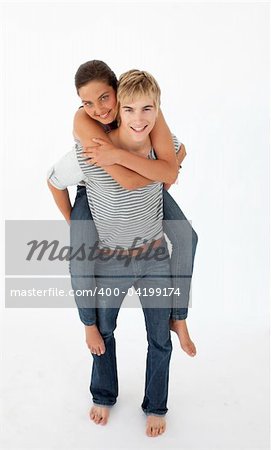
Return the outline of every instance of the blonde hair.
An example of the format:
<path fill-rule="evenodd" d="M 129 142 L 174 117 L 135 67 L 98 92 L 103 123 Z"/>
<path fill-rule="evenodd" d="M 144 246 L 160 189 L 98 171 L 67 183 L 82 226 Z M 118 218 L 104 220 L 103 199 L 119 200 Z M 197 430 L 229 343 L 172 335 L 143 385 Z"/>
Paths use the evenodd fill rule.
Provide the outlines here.
<path fill-rule="evenodd" d="M 147 72 L 134 69 L 126 72 L 121 75 L 118 82 L 117 95 L 118 106 L 126 99 L 134 100 L 139 96 L 145 95 L 151 97 L 153 100 L 155 108 L 158 110 L 160 103 L 160 97 L 161 93 L 160 88 L 156 80 L 151 74 Z"/>

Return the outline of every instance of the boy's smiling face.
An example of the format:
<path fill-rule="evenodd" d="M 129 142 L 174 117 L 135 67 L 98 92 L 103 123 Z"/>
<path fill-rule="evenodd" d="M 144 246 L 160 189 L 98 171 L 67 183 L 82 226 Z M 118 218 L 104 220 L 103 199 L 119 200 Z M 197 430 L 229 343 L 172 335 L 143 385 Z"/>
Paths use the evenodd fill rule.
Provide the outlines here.
<path fill-rule="evenodd" d="M 139 143 L 144 142 L 150 133 L 154 126 L 157 116 L 158 111 L 156 107 L 152 98 L 148 96 L 139 96 L 134 99 L 124 99 L 121 103 L 119 107 L 119 115 L 121 120 L 121 124 L 120 126 L 127 136 L 134 141 Z"/>

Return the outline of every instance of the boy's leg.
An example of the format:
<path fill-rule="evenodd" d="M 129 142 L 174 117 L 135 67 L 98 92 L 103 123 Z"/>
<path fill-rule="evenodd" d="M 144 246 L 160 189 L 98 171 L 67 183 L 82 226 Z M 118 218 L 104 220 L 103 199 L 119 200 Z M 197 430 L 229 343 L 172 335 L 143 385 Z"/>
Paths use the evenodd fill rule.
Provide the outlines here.
<path fill-rule="evenodd" d="M 171 266 L 172 284 L 175 294 L 173 292 L 173 304 L 171 318 L 175 320 L 183 320 L 187 318 L 188 312 L 189 297 L 191 285 L 191 280 L 193 272 L 194 260 L 198 239 L 197 235 L 191 225 L 175 201 L 166 190 L 163 191 L 164 213 L 164 219 L 163 223 L 164 231 L 168 237 L 172 245 Z"/>
<path fill-rule="evenodd" d="M 111 407 L 115 404 L 118 394 L 118 382 L 116 356 L 116 347 L 114 333 L 116 326 L 116 322 L 119 310 L 118 308 L 97 308 L 97 317 L 99 324 L 99 330 L 104 340 L 106 349 L 105 353 L 100 356 L 93 354 L 92 374 L 91 375 L 90 391 L 92 395 L 92 399 L 94 404 L 101 406 Z"/>
<path fill-rule="evenodd" d="M 93 360 L 90 387 L 90 391 L 92 395 L 92 399 L 93 405 L 89 413 L 90 419 L 98 425 L 106 425 L 109 417 L 110 408 L 116 403 L 118 395 L 118 380 L 116 356 L 116 346 L 114 334 L 114 331 L 116 327 L 116 322 L 119 310 L 118 308 L 97 308 L 97 323 L 99 323 L 99 329 L 105 344 L 105 353 L 100 356 L 92 353 Z"/>
<path fill-rule="evenodd" d="M 165 416 L 167 409 L 169 369 L 172 347 L 169 324 L 169 320 L 171 311 L 171 299 L 170 292 L 171 282 L 170 273 L 169 256 L 168 251 L 165 255 L 167 259 L 160 261 L 155 260 L 154 253 L 149 257 L 153 256 L 148 260 L 142 260 L 142 273 L 145 275 L 135 283 L 135 287 L 138 291 L 144 314 L 147 334 L 148 346 L 145 385 L 145 393 L 142 405 L 142 409 L 147 415 L 160 416 Z M 165 241 L 161 246 L 167 246 Z"/>
<path fill-rule="evenodd" d="M 93 355 L 93 360 L 90 390 L 94 404 L 110 407 L 116 403 L 118 392 L 118 384 L 116 354 L 116 347 L 114 333 L 118 314 L 120 307 L 128 289 L 132 285 L 132 281 L 130 277 L 125 277 L 125 269 L 121 261 L 117 261 L 115 257 L 108 261 L 102 261 L 97 259 L 95 267 L 95 272 L 97 288 L 97 325 L 105 344 L 106 350 L 104 354 L 100 356 Z"/>
<path fill-rule="evenodd" d="M 167 406 L 169 374 L 169 367 L 172 350 L 172 346 L 169 325 L 170 308 L 147 308 L 149 307 L 143 309 L 147 334 L 148 345 L 146 371 L 145 378 L 145 389 L 144 398 L 142 404 L 142 408 L 146 415 L 163 416 L 167 413 L 168 409 Z"/>
<path fill-rule="evenodd" d="M 95 286 L 94 270 L 95 260 L 88 260 L 89 248 L 93 247 L 98 238 L 97 231 L 92 218 L 91 212 L 89 208 L 86 192 L 86 188 L 82 186 L 78 186 L 75 202 L 71 213 L 70 236 L 70 245 L 73 250 L 72 254 L 78 251 L 77 258 L 71 258 L 70 263 L 71 282 L 75 295 L 75 299 L 81 321 L 86 325 L 93 325 L 96 321 L 95 296 L 87 295 L 86 291 L 90 291 L 94 292 Z M 80 295 L 85 291 L 85 295 Z M 80 247 L 83 250 L 79 251 Z"/>

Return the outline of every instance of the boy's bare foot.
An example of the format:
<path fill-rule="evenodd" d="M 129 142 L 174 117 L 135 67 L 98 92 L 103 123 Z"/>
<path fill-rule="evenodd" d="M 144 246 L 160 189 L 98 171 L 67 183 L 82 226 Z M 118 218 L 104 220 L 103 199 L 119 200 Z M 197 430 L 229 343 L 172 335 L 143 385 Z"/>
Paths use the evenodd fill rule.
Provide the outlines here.
<path fill-rule="evenodd" d="M 90 419 L 94 421 L 95 424 L 106 425 L 107 421 L 108 421 L 109 413 L 110 412 L 108 407 L 94 406 L 93 406 L 90 411 L 89 413 Z"/>
<path fill-rule="evenodd" d="M 166 428 L 166 422 L 164 417 L 154 416 L 150 415 L 148 416 L 147 417 L 146 428 L 146 432 L 147 436 L 151 437 L 155 437 L 159 435 L 163 434 Z"/>
<path fill-rule="evenodd" d="M 177 333 L 182 348 L 188 355 L 192 357 L 196 355 L 196 348 L 194 344 L 191 340 L 188 331 L 186 323 L 186 320 L 170 320 L 170 329 L 175 332 Z"/>
<path fill-rule="evenodd" d="M 85 325 L 86 341 L 87 345 L 91 352 L 92 353 L 97 355 L 100 356 L 105 353 L 105 346 L 104 341 L 96 325 L 96 324 L 92 325 L 88 325 L 90 326 Z"/>

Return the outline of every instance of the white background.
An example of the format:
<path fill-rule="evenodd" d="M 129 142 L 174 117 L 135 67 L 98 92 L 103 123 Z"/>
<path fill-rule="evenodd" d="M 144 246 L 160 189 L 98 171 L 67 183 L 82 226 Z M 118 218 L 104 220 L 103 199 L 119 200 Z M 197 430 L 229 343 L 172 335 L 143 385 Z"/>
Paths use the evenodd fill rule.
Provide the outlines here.
<path fill-rule="evenodd" d="M 2 140 L 2 185 L 5 219 L 61 219 L 46 184 L 46 173 L 51 164 L 72 147 L 72 119 L 79 102 L 74 86 L 74 74 L 81 63 L 91 59 L 105 60 L 118 75 L 132 68 L 148 70 L 158 79 L 162 92 L 162 109 L 171 129 L 186 146 L 187 154 L 179 181 L 170 191 L 192 223 L 199 236 L 194 273 L 192 304 L 187 322 L 198 351 L 196 358 L 191 359 L 182 352 L 174 335 L 167 435 L 154 440 L 144 437 L 144 421 L 139 408 L 143 387 L 146 342 L 141 310 L 121 310 L 117 332 L 121 394 L 118 407 L 113 411 L 111 422 L 106 428 L 97 427 L 88 421 L 90 356 L 84 341 L 84 331 L 75 309 L 65 310 L 3 310 L 4 386 L 4 448 L 77 448 L 166 448 L 242 450 L 268 449 L 268 341 L 269 207 L 268 203 L 269 147 L 269 5 L 265 3 L 215 3 L 145 2 L 51 3 L 10 3 L 1 5 L 3 24 L 2 55 L 2 122 L 4 129 Z"/>

